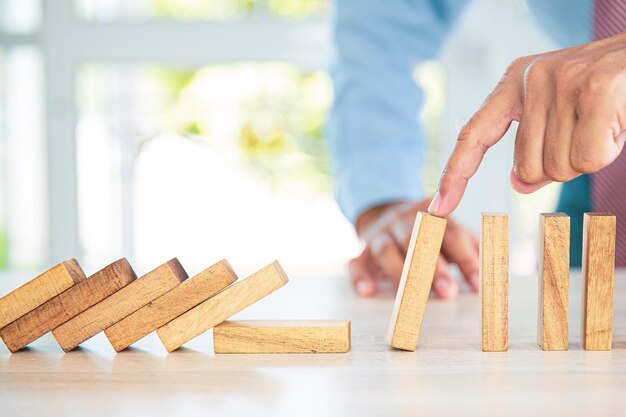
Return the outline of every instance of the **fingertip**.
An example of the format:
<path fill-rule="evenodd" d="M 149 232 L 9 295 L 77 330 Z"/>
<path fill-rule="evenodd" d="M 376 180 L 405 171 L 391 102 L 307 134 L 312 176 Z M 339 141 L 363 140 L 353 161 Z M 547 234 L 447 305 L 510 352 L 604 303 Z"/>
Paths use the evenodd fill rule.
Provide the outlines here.
<path fill-rule="evenodd" d="M 553 182 L 549 180 L 533 184 L 526 183 L 520 180 L 516 175 L 513 168 L 510 173 L 510 179 L 511 187 L 517 192 L 523 194 L 530 194 L 538 190 Z"/>
<path fill-rule="evenodd" d="M 433 285 L 433 289 L 437 297 L 441 299 L 447 300 L 454 299 L 458 295 L 459 289 L 458 283 L 454 279 L 450 277 L 440 276 L 435 278 Z"/>
<path fill-rule="evenodd" d="M 358 294 L 365 297 L 370 297 L 374 295 L 376 291 L 376 285 L 374 281 L 370 279 L 360 279 L 355 282 L 355 289 Z"/>
<path fill-rule="evenodd" d="M 468 280 L 470 287 L 471 288 L 473 292 L 478 292 L 480 288 L 480 281 L 479 274 L 478 272 L 474 272 L 469 275 Z"/>

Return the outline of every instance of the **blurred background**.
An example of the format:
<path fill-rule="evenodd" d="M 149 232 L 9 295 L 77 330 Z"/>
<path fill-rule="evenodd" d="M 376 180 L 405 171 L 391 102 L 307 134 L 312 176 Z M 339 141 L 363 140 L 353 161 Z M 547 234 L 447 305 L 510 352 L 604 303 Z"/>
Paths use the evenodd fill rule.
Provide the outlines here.
<path fill-rule="evenodd" d="M 175 256 L 193 273 L 226 256 L 237 269 L 252 270 L 278 258 L 290 274 L 342 274 L 348 260 L 361 249 L 352 229 L 335 204 L 323 128 L 333 99 L 327 68 L 332 57 L 332 0 L 0 0 L 0 269 L 41 269 L 67 257 L 75 257 L 91 271 L 125 255 L 141 274 Z M 475 0 L 467 10 L 438 60 L 421 63 L 415 70 L 415 79 L 427 92 L 426 108 L 415 117 L 423 117 L 433 144 L 423 176 L 428 191 L 434 191 L 442 167 L 463 124 L 479 106 L 510 61 L 518 56 L 555 48 L 537 28 L 523 0 Z M 535 269 L 538 213 L 553 210 L 558 192 L 557 184 L 529 197 L 511 193 L 508 183 L 514 131 L 489 154 L 455 216 L 477 232 L 481 211 L 502 211 L 511 214 L 511 268 L 515 274 L 531 274 Z"/>

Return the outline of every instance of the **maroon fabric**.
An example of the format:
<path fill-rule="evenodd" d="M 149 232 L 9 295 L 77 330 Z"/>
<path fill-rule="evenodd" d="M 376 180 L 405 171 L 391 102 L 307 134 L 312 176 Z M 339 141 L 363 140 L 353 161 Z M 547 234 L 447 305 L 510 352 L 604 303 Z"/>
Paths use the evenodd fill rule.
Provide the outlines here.
<path fill-rule="evenodd" d="M 616 267 L 626 267 L 626 153 L 624 150 L 613 163 L 598 172 L 591 175 L 591 184 L 592 206 L 594 211 L 610 213 L 616 216 L 617 226 L 616 249 Z M 626 31 L 626 0 L 594 0 L 593 33 L 594 40 L 602 39 Z"/>

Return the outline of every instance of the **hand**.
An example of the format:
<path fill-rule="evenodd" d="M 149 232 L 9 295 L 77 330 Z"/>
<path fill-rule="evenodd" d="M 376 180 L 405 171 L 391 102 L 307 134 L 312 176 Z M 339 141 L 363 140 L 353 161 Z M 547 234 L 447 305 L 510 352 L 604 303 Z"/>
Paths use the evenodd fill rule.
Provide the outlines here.
<path fill-rule="evenodd" d="M 476 172 L 486 151 L 503 137 L 513 120 L 519 122 L 515 143 L 513 166 L 510 177 L 512 186 L 518 192 L 531 193 L 553 181 L 566 182 L 584 173 L 593 173 L 610 164 L 621 153 L 626 137 L 626 32 L 613 37 L 580 46 L 517 59 L 509 67 L 482 107 L 463 128 L 441 178 L 438 192 L 429 208 L 430 214 L 446 217 L 458 206 L 469 180 Z"/>
<path fill-rule="evenodd" d="M 352 282 L 357 293 L 366 296 L 373 296 L 390 284 L 395 289 L 399 283 L 414 222 L 418 211 L 425 211 L 430 203 L 430 198 L 419 202 L 398 202 L 376 207 L 366 211 L 357 219 L 357 232 L 365 241 L 365 248 L 361 255 L 351 261 L 349 271 Z M 457 296 L 459 289 L 459 285 L 450 272 L 448 267 L 449 263 L 457 264 L 473 291 L 479 291 L 478 241 L 471 232 L 449 218 L 442 245 L 442 252 L 437 262 L 433 285 L 433 290 L 438 297 L 449 299 Z"/>

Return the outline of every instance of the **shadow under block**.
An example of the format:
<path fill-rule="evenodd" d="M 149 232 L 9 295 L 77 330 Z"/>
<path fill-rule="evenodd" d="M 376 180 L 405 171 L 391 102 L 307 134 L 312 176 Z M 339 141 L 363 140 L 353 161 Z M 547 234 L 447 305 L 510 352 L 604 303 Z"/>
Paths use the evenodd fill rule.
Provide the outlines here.
<path fill-rule="evenodd" d="M 481 218 L 480 269 L 481 280 L 482 314 L 482 350 L 486 352 L 499 352 L 508 350 L 508 216 L 504 214 L 488 213 L 483 213 Z"/>
<path fill-rule="evenodd" d="M 85 275 L 81 268 L 75 259 L 70 259 L 56 265 L 50 269 L 16 289 L 0 299 L 0 328 L 2 328 L 66 290 L 72 286 L 86 279 Z"/>
<path fill-rule="evenodd" d="M 271 320 L 269 321 L 226 321 L 216 326 L 213 331 L 214 349 L 215 353 L 304 353 L 344 353 L 350 351 L 350 321 L 334 320 Z"/>
<path fill-rule="evenodd" d="M 538 281 L 538 345 L 545 351 L 559 351 L 568 350 L 568 324 L 569 282 L 570 226 L 570 217 L 563 213 L 542 213 L 540 217 L 540 237 Z"/>
<path fill-rule="evenodd" d="M 108 339 L 117 352 L 122 351 L 135 342 L 209 298 L 235 281 L 238 277 L 225 259 L 215 264 L 177 286 L 171 290 L 110 327 L 105 332 Z"/>
<path fill-rule="evenodd" d="M 70 351 L 85 341 L 167 292 L 186 279 L 187 275 L 176 258 L 174 258 L 141 277 L 77 316 L 52 331 L 54 337 L 64 351 Z M 134 274 L 128 265 L 129 273 Z"/>
<path fill-rule="evenodd" d="M 581 346 L 586 350 L 611 350 L 612 342 L 613 298 L 615 255 L 616 217 L 609 214 L 595 213 L 585 213 L 583 227 L 582 272 L 583 283 L 582 290 Z"/>
<path fill-rule="evenodd" d="M 120 259 L 97 272 L 48 301 L 0 330 L 0 337 L 11 352 L 15 352 L 50 331 L 61 325 L 122 288 L 133 281 L 135 277 L 126 259 Z"/>
<path fill-rule="evenodd" d="M 289 281 L 279 262 L 275 261 L 247 278 L 232 285 L 158 329 L 157 333 L 168 352 L 178 349 L 182 345 L 224 321 L 235 314 L 285 285 Z"/>
<path fill-rule="evenodd" d="M 387 336 L 387 343 L 394 348 L 411 351 L 416 349 L 423 319 L 433 280 L 437 260 L 439 255 L 447 221 L 442 218 L 437 217 L 418 211 L 414 225 L 394 305 Z"/>

